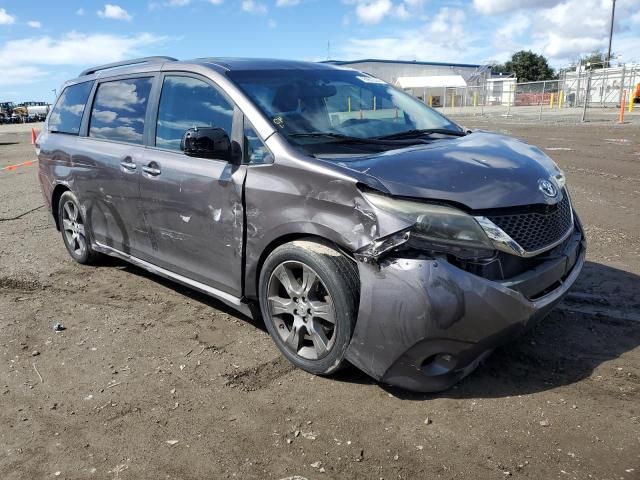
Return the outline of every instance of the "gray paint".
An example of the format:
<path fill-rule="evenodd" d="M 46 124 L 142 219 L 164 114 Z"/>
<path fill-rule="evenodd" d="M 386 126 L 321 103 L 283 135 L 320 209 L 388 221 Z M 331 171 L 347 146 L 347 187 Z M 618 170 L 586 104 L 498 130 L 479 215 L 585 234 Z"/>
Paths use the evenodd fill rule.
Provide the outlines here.
<path fill-rule="evenodd" d="M 543 300 L 530 301 L 508 285 L 491 282 L 452 266 L 442 258 L 403 258 L 394 251 L 407 240 L 403 235 L 412 223 L 372 207 L 360 192 L 362 186 L 395 196 L 446 202 L 473 211 L 529 204 L 556 203 L 561 197 L 549 199 L 538 190 L 538 180 L 556 174 L 555 166 L 540 150 L 508 137 L 479 132 L 454 140 L 440 141 L 350 161 L 344 158 L 338 161 L 310 157 L 293 148 L 253 104 L 223 73 L 228 69 L 286 68 L 292 70 L 336 67 L 298 62 L 227 59 L 205 59 L 197 61 L 156 63 L 96 72 L 66 84 L 95 79 L 94 93 L 100 80 L 147 74 L 155 77 L 144 134 L 145 144 L 140 146 L 87 137 L 89 108 L 85 110 L 79 137 L 43 132 L 38 139 L 40 181 L 46 201 L 51 204 L 55 187 L 70 188 L 80 201 L 96 250 L 119 257 L 216 297 L 246 313 L 257 296 L 257 282 L 261 262 L 275 246 L 296 237 L 315 236 L 329 241 L 358 263 L 361 287 L 360 309 L 348 359 L 376 379 L 420 390 L 435 390 L 449 385 L 471 370 L 486 353 L 532 319 L 542 316 L 562 297 L 580 271 L 584 256 L 584 245 L 578 263 L 568 272 L 547 268 L 543 282 L 553 283 L 562 272 L 571 276 Z M 223 90 L 236 105 L 232 140 L 242 142 L 241 120 L 244 113 L 272 153 L 275 161 L 264 165 L 237 165 L 216 160 L 194 158 L 153 147 L 155 112 L 163 73 L 182 72 L 200 76 Z M 437 376 L 415 367 L 417 360 L 446 351 L 459 354 L 456 369 Z M 392 236 L 395 242 L 388 252 L 378 246 Z M 143 167 L 158 168 L 160 175 L 146 174 Z M 444 367 L 437 362 L 428 368 L 439 373 Z"/>

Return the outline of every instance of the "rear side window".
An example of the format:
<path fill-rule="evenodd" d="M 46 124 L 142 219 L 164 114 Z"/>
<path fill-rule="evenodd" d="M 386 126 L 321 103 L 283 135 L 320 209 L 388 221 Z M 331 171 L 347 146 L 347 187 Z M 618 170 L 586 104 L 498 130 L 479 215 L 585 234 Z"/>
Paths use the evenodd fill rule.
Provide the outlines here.
<path fill-rule="evenodd" d="M 90 137 L 137 144 L 142 144 L 146 111 L 148 100 L 152 85 L 152 78 L 136 78 L 105 82 L 101 83 L 98 87 L 91 114 L 89 134 Z"/>
<path fill-rule="evenodd" d="M 215 127 L 222 128 L 231 137 L 233 117 L 233 107 L 230 101 L 218 90 L 204 81 L 195 78 L 182 76 L 167 76 L 164 81 L 159 105 L 156 138 L 156 147 L 174 150 L 180 150 L 180 142 L 186 130 L 195 127 Z"/>
<path fill-rule="evenodd" d="M 85 106 L 93 85 L 93 81 L 68 86 L 64 89 L 51 113 L 48 124 L 50 132 L 71 134 L 78 135 Z"/>

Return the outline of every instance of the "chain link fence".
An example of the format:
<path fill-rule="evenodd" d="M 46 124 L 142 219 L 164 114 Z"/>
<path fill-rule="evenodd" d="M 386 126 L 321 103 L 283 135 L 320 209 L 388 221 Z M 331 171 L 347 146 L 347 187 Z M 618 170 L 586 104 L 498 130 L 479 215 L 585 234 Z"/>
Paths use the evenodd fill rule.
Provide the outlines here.
<path fill-rule="evenodd" d="M 588 121 L 618 121 L 622 105 L 624 105 L 625 121 L 640 121 L 640 102 L 640 88 L 640 65 L 633 65 L 599 69 L 582 68 L 578 71 L 563 72 L 557 80 L 518 83 L 515 78 L 504 78 L 486 79 L 482 85 L 462 87 L 445 87 L 411 92 L 426 103 L 439 110 L 446 115 L 495 117 L 506 118 L 515 121 L 579 122 Z"/>

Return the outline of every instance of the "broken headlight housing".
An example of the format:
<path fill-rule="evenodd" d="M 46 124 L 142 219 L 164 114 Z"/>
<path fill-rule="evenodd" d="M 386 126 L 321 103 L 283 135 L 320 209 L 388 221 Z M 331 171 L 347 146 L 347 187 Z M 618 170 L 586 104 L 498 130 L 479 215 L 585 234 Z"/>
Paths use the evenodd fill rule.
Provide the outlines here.
<path fill-rule="evenodd" d="M 376 208 L 398 216 L 413 223 L 408 240 L 408 247 L 419 250 L 451 254 L 461 258 L 486 258 L 494 256 L 495 249 L 492 243 L 476 220 L 470 215 L 458 209 L 444 205 L 418 202 L 396 199 L 376 193 L 362 193 L 367 200 Z"/>

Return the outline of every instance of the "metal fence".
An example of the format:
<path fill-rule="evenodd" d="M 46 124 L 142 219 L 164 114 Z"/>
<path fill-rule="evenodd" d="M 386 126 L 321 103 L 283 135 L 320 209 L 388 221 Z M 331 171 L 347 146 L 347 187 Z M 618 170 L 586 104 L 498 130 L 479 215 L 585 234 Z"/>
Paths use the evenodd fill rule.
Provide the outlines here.
<path fill-rule="evenodd" d="M 640 121 L 640 104 L 634 104 L 634 100 L 640 101 L 636 96 L 640 82 L 640 65 L 607 68 L 598 70 L 583 68 L 578 71 L 562 72 L 558 80 L 518 83 L 512 78 L 487 79 L 482 85 L 453 88 L 442 88 L 411 92 L 426 103 L 448 115 L 498 117 L 521 121 L 575 122 L 605 120 L 617 121 L 624 102 L 625 120 Z"/>

